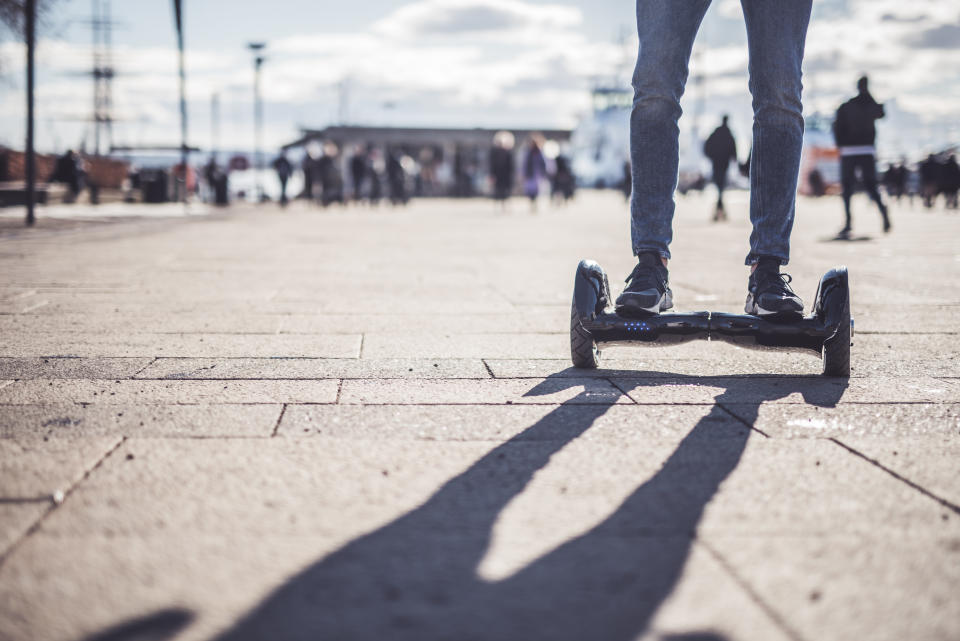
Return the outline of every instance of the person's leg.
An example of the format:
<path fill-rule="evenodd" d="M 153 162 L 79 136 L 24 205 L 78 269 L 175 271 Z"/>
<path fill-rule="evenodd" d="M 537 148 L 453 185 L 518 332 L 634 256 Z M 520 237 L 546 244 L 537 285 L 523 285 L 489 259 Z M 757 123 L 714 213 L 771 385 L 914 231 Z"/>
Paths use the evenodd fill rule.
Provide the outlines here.
<path fill-rule="evenodd" d="M 874 155 L 865 155 L 858 158 L 858 162 L 865 189 L 870 197 L 877 205 L 883 218 L 885 230 L 889 227 L 889 221 L 886 207 L 882 200 L 877 186 L 875 159 Z"/>
<path fill-rule="evenodd" d="M 634 98 L 631 116 L 630 147 L 632 172 L 631 219 L 631 236 L 633 253 L 655 252 L 665 259 L 670 257 L 669 246 L 672 239 L 672 223 L 675 206 L 674 197 L 678 175 L 678 122 L 681 112 L 679 102 L 684 90 L 693 42 L 710 0 L 637 0 L 637 23 L 640 46 L 637 63 L 633 77 Z"/>
<path fill-rule="evenodd" d="M 753 97 L 754 123 L 753 131 L 754 143 L 750 169 L 751 181 L 751 199 L 750 216 L 753 227 L 746 264 L 754 264 L 760 256 L 776 257 L 783 264 L 788 263 L 791 232 L 794 218 L 795 200 L 804 125 L 801 101 L 801 67 L 812 0 L 741 0 L 746 23 L 749 51 L 749 86 Z"/>
<path fill-rule="evenodd" d="M 727 181 L 728 165 L 724 163 L 720 163 L 714 166 L 714 170 L 715 180 L 718 191 L 718 197 L 717 206 L 719 210 L 724 210 L 723 195 Z"/>
<path fill-rule="evenodd" d="M 843 230 L 849 232 L 852 228 L 851 205 L 851 200 L 856 184 L 856 166 L 855 158 L 849 156 L 841 157 L 841 185 L 846 221 Z"/>

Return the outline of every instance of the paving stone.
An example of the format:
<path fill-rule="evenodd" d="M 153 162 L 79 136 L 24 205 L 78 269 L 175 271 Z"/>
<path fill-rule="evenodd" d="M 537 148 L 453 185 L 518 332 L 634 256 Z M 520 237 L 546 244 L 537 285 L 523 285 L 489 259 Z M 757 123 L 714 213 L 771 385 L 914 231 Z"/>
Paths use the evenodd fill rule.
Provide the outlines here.
<path fill-rule="evenodd" d="M 45 439 L 40 436 L 22 437 L 0 439 L 0 499 L 42 500 L 51 498 L 57 491 L 66 492 L 85 475 L 88 471 L 120 442 L 119 437 L 92 437 L 77 441 L 67 441 L 55 439 Z"/>
<path fill-rule="evenodd" d="M 350 404 L 510 404 L 519 403 L 552 404 L 566 403 L 581 404 L 598 404 L 631 403 L 623 394 L 608 382 L 594 379 L 566 379 L 549 380 L 536 383 L 526 380 L 344 380 L 339 403 Z"/>
<path fill-rule="evenodd" d="M 469 639 L 508 639 L 523 613 L 538 617 L 539 629 L 559 641 L 574 641 L 588 624 L 593 633 L 613 638 L 627 626 L 638 631 L 659 595 L 651 565 L 633 571 L 620 565 L 617 574 L 629 586 L 629 576 L 636 576 L 638 585 L 653 589 L 624 611 L 632 614 L 633 621 L 612 617 L 609 611 L 590 612 L 586 604 L 568 604 L 571 582 L 592 565 L 559 569 L 520 585 L 536 584 L 523 595 L 522 608 L 515 598 L 519 589 L 510 583 L 481 586 L 474 576 L 464 581 L 445 573 L 430 573 L 439 562 L 459 568 L 456 545 L 440 545 L 432 538 L 434 562 L 419 558 L 420 571 L 397 576 L 409 563 L 382 564 L 379 572 L 370 567 L 379 560 L 374 554 L 358 559 L 354 568 L 328 567 L 322 561 L 336 546 L 324 536 L 275 538 L 272 546 L 244 536 L 219 537 L 172 531 L 162 538 L 90 537 L 74 539 L 66 546 L 62 538 L 40 534 L 30 538 L 0 572 L 0 612 L 16 612 L 16 616 L 0 616 L 0 633 L 7 638 L 64 638 L 78 632 L 84 637 L 99 634 L 131 621 L 166 622 L 174 631 L 181 620 L 184 626 L 177 639 L 204 641 L 231 630 L 229 638 L 258 636 L 265 623 L 272 628 L 269 638 L 287 639 L 307 632 L 320 639 L 336 627 L 324 625 L 330 608 L 316 607 L 307 588 L 323 588 L 334 580 L 355 601 L 336 610 L 356 626 L 347 629 L 359 638 L 451 638 L 469 626 Z M 651 638 L 708 631 L 726 638 L 748 638 L 753 634 L 777 641 L 784 637 L 709 556 L 695 548 L 683 568 L 679 584 L 652 622 Z M 395 618 L 406 610 L 417 612 L 421 621 L 430 621 L 435 634 L 424 636 L 417 625 L 397 626 Z M 563 630 L 569 622 L 548 615 L 561 602 L 582 620 L 574 630 Z M 37 576 L 36 568 L 47 566 L 70 567 L 88 579 L 81 584 L 58 572 Z M 383 598 L 383 582 L 404 596 L 400 604 Z M 50 609 L 66 602 L 75 606 L 49 617 Z M 270 625 L 264 619 L 270 610 L 284 613 Z M 598 571 L 614 570 L 610 560 L 592 566 Z M 244 550 L 244 563 L 236 563 L 237 549 Z M 610 588 L 600 591 L 612 605 Z M 652 562 L 661 567 L 670 563 L 661 558 Z M 632 547 L 654 551 L 653 544 Z M 381 588 L 370 584 L 379 575 Z M 422 550 L 414 543 L 407 552 Z"/>
<path fill-rule="evenodd" d="M 840 442 L 940 498 L 958 507 L 955 512 L 947 511 L 951 518 L 960 519 L 960 438 L 960 420 L 957 416 L 960 411 L 955 411 L 951 431 L 925 439 L 909 438 L 884 438 L 848 436 L 838 437 Z"/>
<path fill-rule="evenodd" d="M 163 358 L 157 360 L 137 375 L 139 379 L 287 379 L 362 378 L 377 379 L 402 378 L 466 378 L 470 379 L 489 378 L 490 374 L 480 359 L 305 359 L 283 358 L 257 359 L 187 359 Z"/>
<path fill-rule="evenodd" d="M 512 310 L 507 321 L 502 313 L 465 313 L 458 312 L 425 314 L 421 313 L 401 314 L 396 312 L 373 314 L 319 314 L 282 316 L 281 333 L 395 333 L 399 332 L 447 334 L 452 331 L 474 334 L 488 333 L 501 335 L 507 330 L 523 333 L 555 333 L 569 322 L 569 311 L 566 306 L 562 308 L 546 306 L 525 306 L 520 309 Z"/>
<path fill-rule="evenodd" d="M 214 309 L 205 313 L 195 312 L 191 313 L 131 315 L 94 315 L 65 312 L 52 315 L 32 314 L 28 321 L 16 315 L 0 315 L 0 332 L 18 332 L 26 334 L 75 332 L 82 333 L 96 333 L 105 331 L 117 334 L 144 333 L 153 334 L 205 333 L 276 334 L 286 322 L 284 315 L 248 313 L 244 314 L 225 314 Z M 318 327 L 317 331 L 303 333 L 360 333 L 356 329 L 349 331 L 324 331 Z"/>
<path fill-rule="evenodd" d="M 845 534 L 858 534 L 864 537 L 939 536 L 960 536 L 960 518 L 943 519 L 943 509 L 939 504 L 829 440 L 796 439 L 790 440 L 752 438 L 736 459 L 737 465 L 710 503 L 698 525 L 700 536 L 729 535 L 756 537 L 809 535 L 826 537 Z M 697 488 L 701 474 L 716 474 L 712 469 L 737 455 L 737 441 L 730 439 L 720 439 L 680 461 L 679 468 L 687 477 L 690 487 Z M 682 506 L 685 500 L 683 488 L 675 503 Z"/>
<path fill-rule="evenodd" d="M 898 333 L 937 332 L 942 333 L 960 333 L 960 321 L 957 316 L 957 306 L 930 305 L 917 310 L 920 314 L 904 313 L 903 305 L 859 304 L 855 304 L 853 310 L 857 332 Z"/>
<path fill-rule="evenodd" d="M 29 380 L 15 382 L 0 390 L 0 405 L 24 405 L 78 403 L 117 405 L 234 404 L 331 403 L 336 401 L 338 382 L 334 380 L 296 381 L 245 381 L 241 380 L 221 381 L 99 380 Z"/>
<path fill-rule="evenodd" d="M 960 539 L 957 535 L 887 539 L 875 537 L 838 535 L 820 538 L 780 537 L 709 537 L 709 545 L 717 549 L 734 571 L 782 617 L 787 620 L 798 638 L 837 641 L 852 639 L 869 639 L 879 641 L 898 641 L 904 639 L 953 639 L 960 635 L 960 603 L 955 596 L 960 582 Z"/>
<path fill-rule="evenodd" d="M 12 502 L 0 501 L 0 561 L 7 554 L 9 549 L 25 535 L 28 531 L 50 508 L 53 500 L 44 499 L 40 500 Z M 4 620 L 14 620 L 12 611 L 4 612 L 5 607 L 0 604 L 0 636 L 3 636 Z M 24 636 L 21 635 L 5 637 L 2 638 L 27 638 L 33 635 Z M 2 583 L 2 570 L 0 570 L 0 584 Z M 1 584 L 0 592 L 5 591 Z M 6 600 L 2 603 L 7 604 Z"/>
<path fill-rule="evenodd" d="M 773 374 L 812 375 L 821 373 L 822 364 L 819 358 L 797 355 L 756 352 L 721 355 L 717 358 L 681 359 L 668 358 L 669 350 L 646 351 L 647 358 L 602 358 L 600 368 L 594 370 L 574 368 L 569 359 L 484 359 L 495 377 L 500 378 L 592 377 L 603 378 L 667 378 L 679 376 L 710 377 L 729 375 L 752 375 L 761 376 Z"/>
<path fill-rule="evenodd" d="M 440 334 L 368 334 L 364 336 L 363 358 L 569 358 L 569 333 L 545 334 L 456 334 L 452 329 L 448 332 Z"/>
<path fill-rule="evenodd" d="M 884 403 L 874 404 L 850 404 L 842 403 L 834 407 L 811 405 L 802 406 L 765 403 L 758 408 L 755 404 L 743 404 L 736 402 L 724 402 L 723 407 L 770 436 L 776 438 L 820 438 L 862 436 L 895 437 L 960 436 L 960 405 L 954 403 L 944 404 L 923 404 L 919 403 L 901 404 Z"/>
<path fill-rule="evenodd" d="M 724 411 L 708 406 L 683 406 L 671 405 L 638 407 L 625 405 L 602 406 L 566 405 L 560 407 L 545 405 L 517 405 L 509 406 L 476 405 L 290 405 L 285 409 L 278 436 L 361 439 L 453 441 L 566 440 L 571 433 L 582 433 L 581 439 L 640 440 L 681 436 L 701 421 L 710 426 L 704 433 L 715 438 L 743 436 L 747 427 Z"/>
<path fill-rule="evenodd" d="M 0 378 L 16 379 L 53 378 L 111 379 L 131 377 L 150 363 L 153 358 L 38 358 L 0 358 Z"/>
<path fill-rule="evenodd" d="M 931 378 L 899 379 L 890 378 L 848 379 L 817 376 L 730 376 L 726 377 L 652 378 L 635 379 L 623 378 L 611 378 L 612 382 L 638 403 L 711 403 L 715 401 L 722 403 L 796 403 L 826 406 L 833 406 L 839 403 L 879 403 L 883 402 L 914 403 L 960 403 L 960 392 L 950 383 Z"/>
<path fill-rule="evenodd" d="M 55 438 L 82 439 L 106 435 L 131 436 L 217 437 L 265 437 L 272 434 L 280 418 L 282 406 L 277 404 L 265 405 L 165 405 L 46 404 L 42 405 L 0 405 L 0 438 L 42 437 Z"/>
<path fill-rule="evenodd" d="M 160 531 L 189 531 L 211 535 L 225 532 L 263 536 L 288 535 L 316 537 L 343 543 L 413 509 L 454 476 L 464 471 L 492 450 L 490 443 L 454 443 L 390 442 L 338 439 L 150 439 L 130 438 L 47 519 L 42 531 L 64 537 L 94 534 L 102 536 L 149 536 Z M 523 461 L 557 448 L 561 445 L 530 443 L 517 445 L 516 453 L 489 464 L 505 475 L 503 481 L 480 489 L 475 498 L 480 513 L 484 504 L 495 501 L 501 492 L 513 487 L 514 466 L 524 471 Z M 460 531 L 468 527 L 466 522 L 450 521 L 447 526 L 439 513 L 430 517 L 427 527 L 440 526 Z"/>
<path fill-rule="evenodd" d="M 178 357 L 305 357 L 354 358 L 359 355 L 360 335 L 305 335 L 161 334 L 108 335 L 96 334 L 34 334 L 21 336 L 16 342 L 0 341 L 0 355 L 11 357 L 38 356 L 119 357 L 155 356 Z"/>

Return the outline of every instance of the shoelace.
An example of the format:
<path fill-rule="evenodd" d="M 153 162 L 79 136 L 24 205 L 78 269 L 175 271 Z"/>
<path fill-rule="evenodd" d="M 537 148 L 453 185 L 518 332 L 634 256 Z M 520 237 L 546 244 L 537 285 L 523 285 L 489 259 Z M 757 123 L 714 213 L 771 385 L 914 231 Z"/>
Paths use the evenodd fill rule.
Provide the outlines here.
<path fill-rule="evenodd" d="M 654 267 L 650 267 L 638 263 L 630 274 L 625 280 L 625 283 L 630 284 L 638 275 L 642 269 L 650 269 L 653 273 L 656 280 L 656 283 L 661 290 L 666 291 L 667 288 L 665 280 L 661 277 L 659 271 Z"/>
<path fill-rule="evenodd" d="M 764 271 L 759 274 L 757 278 L 757 289 L 759 293 L 765 291 L 770 288 L 774 288 L 781 293 L 786 292 L 793 294 L 792 288 L 788 285 L 792 282 L 792 276 L 787 273 L 782 273 L 778 272 L 772 273 Z"/>

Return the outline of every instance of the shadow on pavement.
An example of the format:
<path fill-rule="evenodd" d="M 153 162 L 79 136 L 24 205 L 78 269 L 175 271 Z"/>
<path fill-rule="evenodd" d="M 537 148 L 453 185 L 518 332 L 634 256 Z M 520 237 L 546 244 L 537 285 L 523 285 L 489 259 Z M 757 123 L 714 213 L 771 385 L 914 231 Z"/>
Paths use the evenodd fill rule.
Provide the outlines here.
<path fill-rule="evenodd" d="M 89 637 L 85 641 L 164 641 L 172 638 L 190 623 L 194 618 L 193 612 L 183 609 L 173 608 L 159 611 L 154 614 L 130 620 Z"/>
<path fill-rule="evenodd" d="M 791 376 L 763 377 L 772 384 L 755 387 L 756 376 L 730 376 L 709 379 L 709 385 L 723 387 L 709 413 L 687 433 L 656 474 L 642 482 L 612 515 L 587 532 L 568 541 L 503 580 L 487 581 L 478 576 L 477 567 L 490 545 L 493 526 L 499 514 L 553 455 L 590 428 L 614 403 L 590 404 L 585 392 L 558 407 L 444 484 L 419 507 L 333 552 L 282 585 L 217 640 L 441 640 L 458 641 L 515 639 L 560 641 L 630 641 L 646 631 L 654 614 L 674 589 L 686 563 L 701 516 L 720 485 L 738 465 L 761 404 L 799 391 L 806 402 L 822 406 L 836 405 L 846 387 L 846 380 Z M 694 385 L 704 380 L 698 377 L 647 378 L 660 372 L 610 372 L 610 376 L 643 378 L 628 385 L 618 379 L 622 391 L 680 381 Z M 557 392 L 557 382 L 578 386 L 568 371 L 555 374 L 526 393 L 526 397 Z M 667 638 L 721 641 L 713 631 L 692 631 Z M 724 427 L 732 417 L 722 406 L 733 402 L 744 425 L 732 430 Z M 657 415 L 636 407 L 638 420 L 657 421 Z"/>

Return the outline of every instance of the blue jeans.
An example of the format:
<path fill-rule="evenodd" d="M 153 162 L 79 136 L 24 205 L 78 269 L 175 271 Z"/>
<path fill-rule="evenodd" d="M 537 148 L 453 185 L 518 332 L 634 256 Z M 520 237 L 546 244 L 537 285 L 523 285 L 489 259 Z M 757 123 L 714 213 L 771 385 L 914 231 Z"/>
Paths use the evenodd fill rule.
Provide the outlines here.
<path fill-rule="evenodd" d="M 751 187 L 750 219 L 753 226 L 746 263 L 751 265 L 760 256 L 772 256 L 787 264 L 789 257 L 789 241 L 794 219 L 796 190 L 804 126 L 801 101 L 801 67 L 812 0 L 741 0 L 748 35 L 749 81 L 754 113 L 753 148 L 750 167 Z M 633 79 L 634 95 L 630 137 L 633 190 L 631 200 L 631 235 L 634 254 L 651 250 L 669 259 L 678 172 L 680 102 L 688 74 L 688 64 L 695 36 L 711 0 L 637 0 L 637 19 L 640 48 Z"/>

